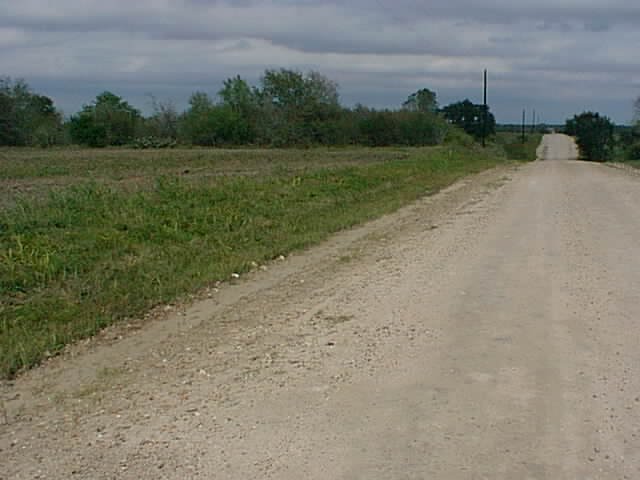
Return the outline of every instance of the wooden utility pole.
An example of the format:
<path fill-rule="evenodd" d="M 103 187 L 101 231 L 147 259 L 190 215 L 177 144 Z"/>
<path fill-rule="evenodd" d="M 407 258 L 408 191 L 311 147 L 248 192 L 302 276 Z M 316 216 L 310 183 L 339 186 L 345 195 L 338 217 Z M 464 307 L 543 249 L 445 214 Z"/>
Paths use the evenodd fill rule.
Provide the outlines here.
<path fill-rule="evenodd" d="M 482 146 L 484 147 L 486 146 L 487 126 L 488 115 L 487 94 L 487 68 L 484 71 L 484 91 L 483 102 L 482 135 Z"/>
<path fill-rule="evenodd" d="M 536 121 L 536 111 L 534 108 L 532 118 L 531 132 L 532 134 L 535 133 Z"/>
<path fill-rule="evenodd" d="M 526 135 L 525 131 L 526 127 L 526 109 L 523 109 L 522 118 L 522 143 L 524 144 L 526 140 Z"/>

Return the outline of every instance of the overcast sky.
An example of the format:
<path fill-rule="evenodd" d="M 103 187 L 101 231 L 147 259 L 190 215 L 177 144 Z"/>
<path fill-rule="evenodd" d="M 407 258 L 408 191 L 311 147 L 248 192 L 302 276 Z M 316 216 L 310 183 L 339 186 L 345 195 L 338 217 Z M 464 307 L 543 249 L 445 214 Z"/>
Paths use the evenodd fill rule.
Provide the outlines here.
<path fill-rule="evenodd" d="M 170 99 L 183 109 L 191 92 L 201 89 L 215 95 L 225 78 L 239 74 L 255 85 L 266 68 L 281 67 L 319 71 L 339 83 L 342 102 L 348 106 L 359 102 L 374 107 L 397 107 L 414 90 L 425 87 L 435 90 L 442 105 L 468 97 L 480 103 L 482 95 L 482 69 L 489 69 L 491 107 L 499 122 L 518 122 L 523 108 L 538 110 L 544 122 L 557 122 L 589 108 L 611 116 L 618 124 L 631 121 L 633 99 L 640 95 L 640 4 L 639 0 L 434 0 L 319 0 L 315 1 L 259 0 L 0 0 L 0 75 L 26 79 L 37 91 L 49 95 L 69 115 L 107 88 L 146 112 L 149 108 L 148 93 L 162 100 Z"/>

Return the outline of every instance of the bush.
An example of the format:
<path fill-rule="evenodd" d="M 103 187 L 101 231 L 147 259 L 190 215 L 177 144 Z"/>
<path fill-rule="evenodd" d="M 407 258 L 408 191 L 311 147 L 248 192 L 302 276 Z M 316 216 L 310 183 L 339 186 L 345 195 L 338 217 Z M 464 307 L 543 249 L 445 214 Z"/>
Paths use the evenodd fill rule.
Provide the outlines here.
<path fill-rule="evenodd" d="M 443 142 L 448 145 L 458 145 L 468 147 L 472 146 L 474 143 L 474 139 L 462 129 L 454 125 L 448 125 Z"/>
<path fill-rule="evenodd" d="M 358 127 L 359 135 L 358 143 L 373 147 L 388 146 L 396 143 L 395 124 L 392 112 L 388 111 L 371 111 L 361 116 Z"/>
<path fill-rule="evenodd" d="M 627 159 L 630 160 L 640 160 L 640 141 L 636 141 L 628 147 L 627 152 Z"/>
<path fill-rule="evenodd" d="M 606 161 L 611 159 L 613 155 L 615 145 L 614 132 L 615 126 L 608 117 L 592 112 L 585 112 L 567 121 L 565 128 L 565 133 L 576 138 L 580 153 L 582 159 L 590 161 Z"/>
<path fill-rule="evenodd" d="M 448 130 L 446 122 L 440 117 L 434 114 L 419 112 L 402 111 L 394 113 L 396 125 L 396 130 L 397 136 L 396 143 L 409 146 L 419 146 L 436 145 L 442 143 Z"/>

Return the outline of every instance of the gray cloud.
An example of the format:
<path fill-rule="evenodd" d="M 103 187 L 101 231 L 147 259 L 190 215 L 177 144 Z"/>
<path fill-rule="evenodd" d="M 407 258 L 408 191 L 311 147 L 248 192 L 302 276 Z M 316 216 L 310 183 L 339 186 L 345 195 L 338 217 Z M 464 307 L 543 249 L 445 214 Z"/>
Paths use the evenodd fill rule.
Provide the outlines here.
<path fill-rule="evenodd" d="M 113 90 L 145 109 L 146 93 L 172 98 L 181 106 L 195 88 L 215 92 L 225 78 L 239 73 L 255 83 L 265 68 L 282 67 L 319 70 L 340 83 L 343 100 L 349 104 L 360 102 L 381 107 L 398 106 L 410 92 L 425 86 L 435 89 L 443 103 L 465 97 L 479 100 L 482 68 L 490 69 L 492 106 L 500 121 L 518 121 L 522 107 L 545 109 L 548 121 L 562 121 L 569 114 L 596 107 L 619 122 L 630 120 L 632 99 L 640 94 L 640 68 L 637 64 L 636 46 L 640 43 L 640 4 L 627 0 L 541 0 L 522 5 L 512 0 L 488 0 L 482 4 L 471 0 L 432 1 L 404 0 L 371 2 L 366 0 L 270 1 L 247 0 L 230 2 L 198 0 L 171 2 L 158 0 L 56 0 L 0 0 L 0 74 L 22 77 L 58 101 L 69 114 L 104 88 Z"/>

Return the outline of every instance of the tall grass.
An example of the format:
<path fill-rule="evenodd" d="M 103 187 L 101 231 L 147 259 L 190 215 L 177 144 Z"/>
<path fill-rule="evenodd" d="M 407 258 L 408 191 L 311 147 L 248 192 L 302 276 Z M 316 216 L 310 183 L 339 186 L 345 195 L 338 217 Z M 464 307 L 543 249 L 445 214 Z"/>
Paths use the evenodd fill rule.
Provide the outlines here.
<path fill-rule="evenodd" d="M 10 209 L 0 210 L 0 376 L 10 377 L 22 368 L 36 364 L 45 356 L 59 351 L 68 343 L 88 336 L 120 319 L 137 316 L 159 303 L 171 301 L 187 293 L 250 268 L 251 262 L 261 262 L 320 241 L 332 233 L 391 211 L 419 197 L 434 192 L 466 174 L 480 171 L 507 160 L 496 150 L 446 147 L 412 151 L 410 158 L 347 167 L 321 168 L 306 172 L 289 172 L 278 175 L 219 177 L 214 182 L 200 183 L 173 177 L 159 177 L 151 188 L 127 192 L 93 181 L 51 193 L 45 200 L 23 200 Z"/>
<path fill-rule="evenodd" d="M 523 143 L 521 133 L 509 132 L 498 132 L 495 138 L 495 141 L 497 145 L 503 148 L 507 156 L 513 160 L 530 161 L 536 160 L 536 150 L 542 138 L 542 134 L 538 133 L 527 134 Z"/>

